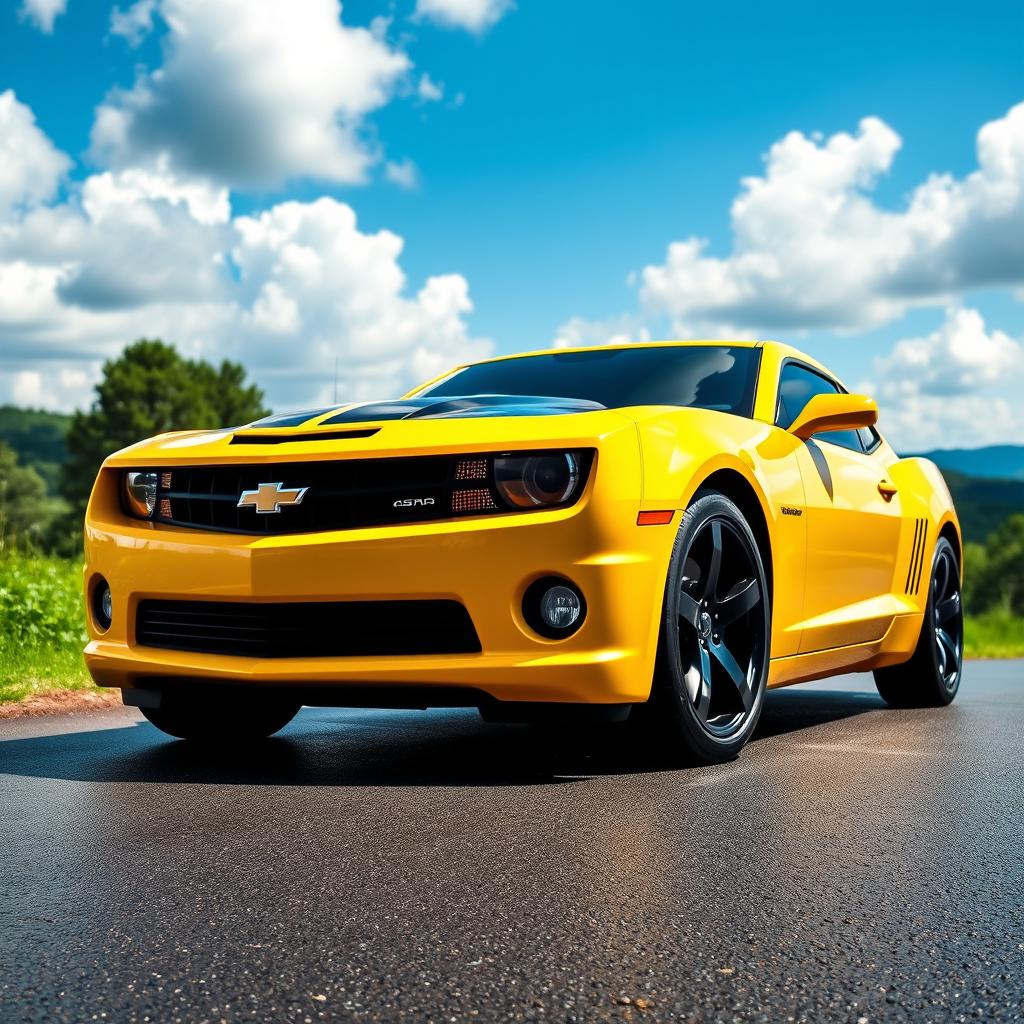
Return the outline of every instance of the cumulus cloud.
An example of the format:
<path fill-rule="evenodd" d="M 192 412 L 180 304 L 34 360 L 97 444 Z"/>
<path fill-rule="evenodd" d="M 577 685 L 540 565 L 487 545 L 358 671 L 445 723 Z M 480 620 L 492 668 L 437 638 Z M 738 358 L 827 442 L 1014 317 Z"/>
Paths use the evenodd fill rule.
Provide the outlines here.
<path fill-rule="evenodd" d="M 67 0 L 23 0 L 18 12 L 20 18 L 29 21 L 45 34 L 52 34 L 56 18 L 65 12 Z"/>
<path fill-rule="evenodd" d="M 444 95 L 444 84 L 436 82 L 425 72 L 420 78 L 417 87 L 417 97 L 423 103 L 440 101 Z"/>
<path fill-rule="evenodd" d="M 927 450 L 953 436 L 969 443 L 981 444 L 1003 441 L 1024 432 L 1024 409 L 1019 402 L 1011 403 L 999 394 L 1007 385 L 1024 376 L 1024 344 L 999 330 L 987 330 L 982 315 L 972 308 L 950 307 L 940 328 L 926 336 L 900 340 L 889 354 L 874 362 L 875 381 L 865 382 L 863 388 L 877 397 L 881 410 L 881 425 L 896 448 L 904 451 Z"/>
<path fill-rule="evenodd" d="M 464 30 L 476 34 L 481 34 L 493 25 L 508 11 L 514 7 L 513 0 L 417 0 L 415 11 L 416 16 L 430 20 L 444 27 Z"/>
<path fill-rule="evenodd" d="M 567 348 L 606 344 L 615 344 L 651 340 L 649 331 L 638 317 L 625 315 L 605 320 L 588 320 L 575 315 L 559 327 L 551 345 L 556 348 Z"/>
<path fill-rule="evenodd" d="M 261 334 L 254 321 L 245 343 L 249 363 L 258 352 L 258 364 L 284 375 L 302 374 L 320 382 L 318 397 L 327 397 L 327 372 L 337 355 L 342 361 L 349 393 L 359 397 L 383 396 L 443 369 L 465 356 L 491 352 L 490 343 L 471 338 L 464 318 L 472 309 L 466 279 L 456 274 L 430 277 L 415 296 L 406 295 L 406 279 L 399 262 L 404 240 L 388 230 L 366 235 L 359 231 L 353 209 L 337 200 L 322 198 L 312 203 L 285 202 L 257 215 L 235 219 L 236 242 L 230 256 L 240 273 L 239 302 L 257 314 L 271 302 L 280 314 L 266 318 Z M 280 344 L 282 334 L 301 339 L 303 358 L 297 366 L 295 343 Z"/>
<path fill-rule="evenodd" d="M 419 183 L 419 173 L 417 165 L 409 158 L 399 161 L 388 161 L 385 165 L 385 176 L 387 180 L 403 189 L 415 189 Z"/>
<path fill-rule="evenodd" d="M 168 27 L 162 67 L 141 71 L 131 89 L 112 89 L 98 109 L 92 132 L 92 156 L 114 167 L 146 166 L 160 159 L 180 177 L 203 176 L 236 187 L 269 187 L 299 177 L 346 183 L 361 182 L 376 156 L 360 132 L 366 115 L 386 103 L 411 64 L 406 55 L 390 47 L 379 33 L 342 24 L 339 0 L 292 0 L 287 5 L 268 0 L 158 0 L 155 9 Z M 131 39 L 145 29 L 154 9 L 136 4 L 112 23 L 112 30 Z"/>
<path fill-rule="evenodd" d="M 59 151 L 38 127 L 31 109 L 18 101 L 12 89 L 0 93 L 0 216 L 12 210 L 34 206 L 51 198 L 55 193 L 63 176 L 72 165 L 67 155 Z"/>
<path fill-rule="evenodd" d="M 793 131 L 770 148 L 764 176 L 744 178 L 731 210 L 733 250 L 721 258 L 709 254 L 706 240 L 692 237 L 670 244 L 664 263 L 643 268 L 640 297 L 648 314 L 668 315 L 678 328 L 706 324 L 760 332 L 806 328 L 859 329 L 892 321 L 914 306 L 944 305 L 966 289 L 997 285 L 1024 285 L 1024 103 L 982 127 L 977 136 L 978 169 L 961 180 L 947 174 L 934 174 L 914 190 L 901 210 L 881 208 L 870 196 L 880 177 L 889 170 L 902 142 L 896 132 L 878 118 L 864 118 L 855 134 L 838 133 L 824 140 Z"/>
<path fill-rule="evenodd" d="M 115 5 L 110 15 L 110 31 L 112 35 L 121 37 L 132 47 L 138 46 L 153 29 L 156 0 L 139 0 L 124 10 Z"/>
<path fill-rule="evenodd" d="M 207 183 L 178 177 L 167 163 L 148 170 L 135 168 L 97 173 L 71 188 L 67 198 L 0 217 L 0 347 L 6 372 L 0 380 L 0 399 L 56 406 L 83 405 L 101 364 L 137 336 L 160 336 L 191 356 L 240 359 L 266 389 L 275 407 L 331 401 L 335 360 L 339 360 L 341 397 L 356 399 L 390 397 L 462 360 L 491 354 L 491 342 L 470 335 L 467 319 L 472 310 L 467 281 L 459 274 L 432 275 L 418 290 L 411 290 L 400 262 L 404 240 L 391 231 L 362 232 L 350 206 L 329 197 L 310 202 L 285 202 L 245 216 L 233 216 L 227 191 Z"/>
<path fill-rule="evenodd" d="M 226 195 L 201 184 L 179 183 L 167 174 L 133 171 L 99 173 L 85 180 L 65 203 L 35 208 L 16 223 L 0 226 L 0 258 L 7 267 L 20 267 L 18 277 L 25 279 L 25 296 L 38 296 L 40 289 L 51 289 L 60 305 L 96 311 L 121 309 L 156 302 L 178 302 L 217 298 L 228 276 L 223 258 L 229 211 Z M 17 295 L 8 295 L 9 302 L 18 302 Z M 16 279 L 7 275 L 8 286 Z"/>

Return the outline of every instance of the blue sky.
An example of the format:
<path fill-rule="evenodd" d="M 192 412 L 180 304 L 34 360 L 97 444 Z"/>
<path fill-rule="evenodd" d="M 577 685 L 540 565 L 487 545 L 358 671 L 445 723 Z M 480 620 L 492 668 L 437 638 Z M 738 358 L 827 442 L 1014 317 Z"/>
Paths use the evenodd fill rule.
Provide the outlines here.
<path fill-rule="evenodd" d="M 192 354 L 243 359 L 278 407 L 319 400 L 338 355 L 345 393 L 359 398 L 395 393 L 424 373 L 469 356 L 617 337 L 736 333 L 789 339 L 833 366 L 850 385 L 876 388 L 896 440 L 907 446 L 990 442 L 1020 429 L 1017 374 L 1024 373 L 1024 252 L 1012 239 L 1024 236 L 1024 116 L 1008 117 L 1024 99 L 1024 8 L 1016 3 L 698 5 L 420 0 L 390 4 L 295 0 L 309 29 L 273 33 L 227 1 L 143 0 L 135 38 L 96 0 L 60 0 L 16 0 L 0 11 L 0 93 L 13 92 L 6 133 L 14 154 L 36 154 L 14 182 L 55 180 L 51 190 L 8 187 L 8 234 L 0 259 L 20 271 L 0 275 L 0 355 L 10 370 L 0 399 L 66 407 L 86 402 L 99 365 L 137 332 L 160 333 Z M 331 265 L 326 278 L 281 262 L 297 246 Z M 970 185 L 979 168 L 978 132 L 997 122 L 988 176 Z M 951 176 L 924 212 L 906 215 L 916 193 L 935 175 Z M 751 175 L 769 181 L 738 220 L 729 211 Z M 313 67 L 356 69 L 325 90 L 320 75 L 295 83 L 306 60 Z M 668 246 L 704 238 L 706 247 L 667 257 Z M 786 137 L 772 181 L 764 160 Z M 181 196 L 205 188 L 207 213 Z M 266 46 L 289 52 L 267 71 Z M 995 410 L 999 425 L 977 423 L 979 409 Z M 993 197 L 1019 186 L 995 215 Z M 239 126 L 238 161 L 225 155 Z M 766 284 L 761 262 L 779 259 Z M 330 136 L 332 120 L 344 124 L 344 139 Z M 117 122 L 100 130 L 99 107 Z M 209 113 L 208 138 L 195 126 Z"/>

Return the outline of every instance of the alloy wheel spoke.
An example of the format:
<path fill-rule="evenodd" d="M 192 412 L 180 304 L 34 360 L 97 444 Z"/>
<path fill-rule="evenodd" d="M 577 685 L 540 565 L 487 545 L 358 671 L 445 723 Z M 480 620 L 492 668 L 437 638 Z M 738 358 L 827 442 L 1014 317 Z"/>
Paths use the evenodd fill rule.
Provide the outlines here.
<path fill-rule="evenodd" d="M 934 585 L 936 598 L 940 598 L 945 594 L 949 583 L 950 575 L 950 569 L 948 561 L 945 557 L 940 557 L 936 570 Z"/>
<path fill-rule="evenodd" d="M 698 717 L 702 722 L 707 722 L 711 703 L 711 664 L 706 645 L 700 644 L 698 648 L 700 660 L 700 679 L 695 704 L 695 710 Z"/>
<path fill-rule="evenodd" d="M 704 599 L 710 602 L 715 601 L 718 586 L 722 557 L 722 529 L 721 524 L 718 520 L 714 520 L 710 523 L 712 546 L 711 558 L 704 582 Z"/>
<path fill-rule="evenodd" d="M 960 592 L 954 591 L 952 595 L 939 603 L 936 607 L 936 618 L 939 624 L 944 624 L 956 616 L 960 609 Z"/>
<path fill-rule="evenodd" d="M 945 629 L 937 628 L 936 635 L 943 663 L 942 670 L 943 675 L 947 674 L 946 670 L 948 666 L 950 671 L 955 671 L 957 665 L 958 659 L 957 645 L 953 638 Z"/>
<path fill-rule="evenodd" d="M 717 604 L 714 609 L 717 628 L 723 628 L 731 624 L 755 608 L 761 599 L 760 587 L 756 579 L 751 579 L 744 582 L 739 590 Z"/>
<path fill-rule="evenodd" d="M 939 675 L 944 679 L 947 674 L 947 656 L 946 649 L 942 643 L 938 640 L 938 630 L 936 630 L 937 652 L 939 663 Z"/>
<path fill-rule="evenodd" d="M 678 612 L 680 619 L 685 621 L 696 630 L 699 630 L 700 620 L 700 607 L 695 599 L 688 593 L 684 590 L 680 590 L 678 606 Z"/>
<path fill-rule="evenodd" d="M 746 676 L 732 654 L 724 643 L 711 644 L 710 649 L 715 658 L 723 668 L 727 676 L 734 687 L 742 703 L 745 712 L 750 712 L 753 702 L 753 696 L 749 687 Z"/>

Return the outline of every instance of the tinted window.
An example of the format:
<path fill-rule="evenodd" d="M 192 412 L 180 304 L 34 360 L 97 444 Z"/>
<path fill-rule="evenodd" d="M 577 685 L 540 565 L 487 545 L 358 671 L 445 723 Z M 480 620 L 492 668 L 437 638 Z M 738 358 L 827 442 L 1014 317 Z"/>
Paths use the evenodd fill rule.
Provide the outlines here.
<path fill-rule="evenodd" d="M 468 366 L 421 393 L 445 396 L 467 396 L 489 394 L 527 395 L 584 399 L 612 408 L 640 405 L 691 406 L 747 416 L 751 416 L 761 349 L 729 346 L 670 346 L 626 349 L 608 349 L 585 352 L 562 351 Z"/>
<path fill-rule="evenodd" d="M 877 431 L 872 427 L 861 428 L 858 432 L 863 449 L 869 452 L 880 442 L 881 438 Z"/>
<path fill-rule="evenodd" d="M 784 365 L 780 375 L 779 396 L 776 424 L 787 430 L 803 410 L 809 400 L 819 394 L 834 394 L 841 393 L 838 386 L 824 377 L 798 364 L 790 362 Z M 822 432 L 814 438 L 857 451 L 863 450 L 858 432 L 854 430 Z"/>

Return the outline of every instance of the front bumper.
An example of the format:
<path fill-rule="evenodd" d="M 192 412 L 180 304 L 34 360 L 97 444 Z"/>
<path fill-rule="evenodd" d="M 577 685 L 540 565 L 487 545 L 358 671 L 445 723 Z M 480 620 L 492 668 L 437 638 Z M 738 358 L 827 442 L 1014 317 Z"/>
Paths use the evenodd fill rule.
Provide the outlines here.
<path fill-rule="evenodd" d="M 343 687 L 467 687 L 500 701 L 612 704 L 645 700 L 649 696 L 666 568 L 677 524 L 638 528 L 639 469 L 636 458 L 622 462 L 615 473 L 597 471 L 577 506 L 551 512 L 275 537 L 220 534 L 130 521 L 119 510 L 112 472 L 96 486 L 86 522 L 86 589 L 89 594 L 99 575 L 108 581 L 113 594 L 113 623 L 103 634 L 91 623 L 85 659 L 98 685 L 127 688 L 195 682 L 230 682 L 256 686 Z M 475 654 L 263 659 L 165 650 L 139 645 L 133 632 L 137 605 L 146 598 L 276 602 L 453 598 L 467 607 L 483 648 Z M 549 575 L 567 576 L 586 596 L 588 614 L 579 631 L 556 642 L 536 635 L 523 620 L 520 602 L 531 581 Z"/>

